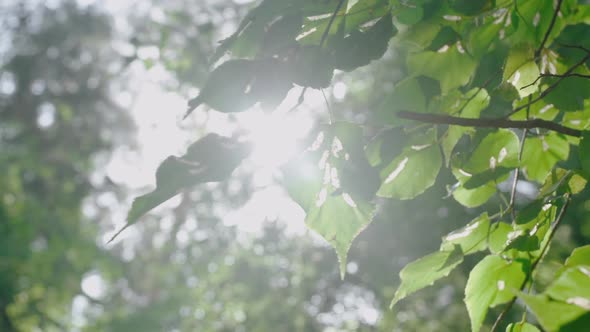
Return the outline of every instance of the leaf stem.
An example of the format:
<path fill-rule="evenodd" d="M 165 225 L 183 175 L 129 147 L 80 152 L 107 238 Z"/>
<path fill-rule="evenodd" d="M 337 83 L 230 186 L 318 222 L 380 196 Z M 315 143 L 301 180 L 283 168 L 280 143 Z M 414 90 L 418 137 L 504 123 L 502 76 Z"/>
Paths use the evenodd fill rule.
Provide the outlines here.
<path fill-rule="evenodd" d="M 327 26 L 322 35 L 321 38 L 319 46 L 322 47 L 326 40 L 332 25 L 335 20 L 336 17 L 338 12 L 339 12 L 345 1 L 346 0 L 340 0 L 331 16 Z"/>
<path fill-rule="evenodd" d="M 543 49 L 547 41 L 556 21 L 556 19 L 560 11 L 560 8 L 562 4 L 563 0 L 558 0 L 556 6 L 552 19 L 548 28 L 545 34 L 541 44 L 535 53 L 535 58 L 537 58 Z"/>
<path fill-rule="evenodd" d="M 515 170 L 514 179 L 512 184 L 509 208 L 512 218 L 513 225 L 515 223 L 516 213 L 514 208 L 516 196 L 517 187 L 519 179 L 520 169 L 520 165 L 522 158 L 525 143 L 529 129 L 527 127 L 523 132 L 521 140 L 521 143 L 518 155 L 518 166 Z M 530 112 L 530 105 L 526 111 L 526 120 L 529 120 Z M 529 94 L 528 100 L 530 103 L 531 97 Z"/>

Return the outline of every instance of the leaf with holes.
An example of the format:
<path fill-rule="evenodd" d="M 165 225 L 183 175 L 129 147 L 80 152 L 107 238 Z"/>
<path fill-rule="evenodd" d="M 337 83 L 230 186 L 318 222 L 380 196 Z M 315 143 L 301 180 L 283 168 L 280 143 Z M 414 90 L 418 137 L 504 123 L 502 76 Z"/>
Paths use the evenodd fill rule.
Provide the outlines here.
<path fill-rule="evenodd" d="M 356 125 L 342 122 L 331 125 L 323 127 L 319 132 L 316 139 L 302 156 L 290 162 L 284 169 L 284 184 L 289 194 L 306 212 L 306 225 L 327 240 L 336 251 L 340 264 L 341 277 L 344 277 L 348 251 L 354 238 L 372 221 L 376 205 L 370 200 L 374 195 L 379 183 L 376 171 L 371 168 L 365 156 L 363 145 L 362 129 Z M 370 183 L 372 176 L 376 178 L 372 187 L 359 191 L 356 185 L 349 183 L 347 177 L 357 177 Z"/>
<path fill-rule="evenodd" d="M 510 262 L 506 261 L 499 256 L 491 255 L 481 260 L 470 272 L 465 291 L 465 301 L 471 322 L 472 331 L 479 332 L 489 307 L 508 302 L 513 296 L 513 290 L 519 290 L 526 277 L 526 271 L 525 267 L 521 262 L 515 261 Z"/>

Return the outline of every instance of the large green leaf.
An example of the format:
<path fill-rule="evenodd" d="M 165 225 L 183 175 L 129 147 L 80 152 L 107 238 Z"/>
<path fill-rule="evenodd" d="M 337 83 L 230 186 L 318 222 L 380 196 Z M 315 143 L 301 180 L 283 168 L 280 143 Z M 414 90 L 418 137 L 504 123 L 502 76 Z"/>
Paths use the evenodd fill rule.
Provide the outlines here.
<path fill-rule="evenodd" d="M 447 276 L 451 271 L 463 261 L 463 254 L 461 251 L 460 246 L 456 245 L 452 250 L 442 251 L 436 252 L 423 257 L 405 266 L 400 273 L 401 284 L 398 288 L 390 305 L 391 308 L 398 302 L 413 293 L 419 290 L 431 285 L 437 280 Z"/>
<path fill-rule="evenodd" d="M 434 184 L 442 166 L 442 159 L 440 149 L 434 142 L 434 131 L 418 140 L 410 143 L 403 152 L 381 171 L 382 184 L 377 194 L 382 197 L 396 198 L 401 199 L 411 199 L 424 192 Z"/>
<path fill-rule="evenodd" d="M 378 175 L 369 164 L 365 156 L 363 145 L 362 129 L 354 124 L 339 122 L 322 129 L 313 143 L 304 155 L 288 164 L 284 169 L 284 183 L 289 195 L 307 212 L 305 221 L 308 227 L 318 233 L 334 247 L 339 258 L 341 276 L 344 277 L 347 254 L 353 240 L 372 220 L 376 204 L 370 201 L 374 196 L 379 184 Z M 364 188 L 353 179 L 364 181 Z"/>
<path fill-rule="evenodd" d="M 481 260 L 471 271 L 469 277 L 465 290 L 465 301 L 471 322 L 472 331 L 479 332 L 483 322 L 487 313 L 489 307 L 508 302 L 513 296 L 513 290 L 519 290 L 526 277 L 525 269 L 522 263 L 515 261 L 510 262 L 506 261 L 499 256 L 491 255 Z"/>
<path fill-rule="evenodd" d="M 569 154 L 569 144 L 566 139 L 562 136 L 553 132 L 551 132 L 545 135 L 526 139 L 524 146 L 522 157 L 522 169 L 528 179 L 542 183 L 546 177 L 556 164 L 559 161 L 567 159 Z"/>
<path fill-rule="evenodd" d="M 464 50 L 455 45 L 444 49 L 437 52 L 429 51 L 418 53 L 409 57 L 407 61 L 408 67 L 412 75 L 423 75 L 438 80 L 443 94 L 448 92 L 455 88 L 460 87 L 467 84 L 473 75 L 477 64 Z"/>
<path fill-rule="evenodd" d="M 516 167 L 518 163 L 519 140 L 516 134 L 510 130 L 501 129 L 486 136 L 473 152 L 468 160 L 463 167 L 463 171 L 472 174 L 480 173 L 500 166 L 507 167 Z"/>
<path fill-rule="evenodd" d="M 199 183 L 214 182 L 225 180 L 250 152 L 250 146 L 230 138 L 223 137 L 216 134 L 209 134 L 189 146 L 186 154 L 180 157 L 170 156 L 161 163 L 156 172 L 156 189 L 149 193 L 135 199 L 127 216 L 127 224 L 112 237 L 110 242 L 124 230 L 135 223 L 146 213 L 179 193 L 183 190 L 191 187 Z"/>

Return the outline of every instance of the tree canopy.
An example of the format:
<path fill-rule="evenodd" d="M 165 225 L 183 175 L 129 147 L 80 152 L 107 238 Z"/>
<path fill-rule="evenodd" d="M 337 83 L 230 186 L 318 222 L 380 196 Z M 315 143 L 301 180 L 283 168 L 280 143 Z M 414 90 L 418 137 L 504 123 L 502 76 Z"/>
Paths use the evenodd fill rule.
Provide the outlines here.
<path fill-rule="evenodd" d="M 525 303 L 543 329 L 551 331 L 581 330 L 590 320 L 590 299 L 584 294 L 589 283 L 588 246 L 577 247 L 548 284 L 537 289 L 535 274 L 548 250 L 574 196 L 584 192 L 590 170 L 588 132 L 590 99 L 590 5 L 572 0 L 515 1 L 343 0 L 316 1 L 264 0 L 251 9 L 232 35 L 222 41 L 210 61 L 216 64 L 196 97 L 189 101 L 187 115 L 203 104 L 220 113 L 247 112 L 254 107 L 272 110 L 282 102 L 291 89 L 312 89 L 329 89 L 335 74 L 342 75 L 387 57 L 395 60 L 401 75 L 391 74 L 392 86 L 374 86 L 363 121 L 353 121 L 331 106 L 327 123 L 319 120 L 298 156 L 282 168 L 282 183 L 293 200 L 306 212 L 305 224 L 324 238 L 337 252 L 342 278 L 345 273 L 349 248 L 354 240 L 375 218 L 381 199 L 412 200 L 429 190 L 438 181 L 447 181 L 448 196 L 469 209 L 485 206 L 480 215 L 443 237 L 439 250 L 406 265 L 400 273 L 401 280 L 390 306 L 447 275 L 472 254 L 480 253 L 467 281 L 464 300 L 474 332 L 480 330 L 490 307 L 505 305 L 491 330 L 495 329 L 518 298 Z M 183 157 L 169 157 L 156 172 L 157 189 L 135 200 L 128 218 L 129 226 L 154 207 L 194 184 L 226 179 L 248 154 L 248 148 L 240 140 L 209 135 L 194 143 Z M 538 330 L 524 320 L 513 323 L 509 329 Z M 519 189 L 519 183 L 530 183 L 535 189 L 528 193 Z M 454 180 L 441 176 L 445 172 L 452 173 Z"/>

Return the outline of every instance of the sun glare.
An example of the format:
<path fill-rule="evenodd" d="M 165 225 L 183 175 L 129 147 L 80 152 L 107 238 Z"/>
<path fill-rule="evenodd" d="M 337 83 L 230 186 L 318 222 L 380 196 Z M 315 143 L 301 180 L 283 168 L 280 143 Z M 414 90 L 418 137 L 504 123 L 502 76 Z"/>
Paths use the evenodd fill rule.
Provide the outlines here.
<path fill-rule="evenodd" d="M 266 113 L 260 110 L 254 110 L 251 115 L 240 122 L 240 126 L 248 132 L 247 140 L 252 142 L 254 149 L 250 157 L 251 161 L 257 166 L 263 168 L 269 168 L 273 169 L 279 167 L 293 157 L 297 150 L 297 144 L 309 131 L 312 125 L 312 120 L 310 115 L 306 112 L 291 112 L 293 113 L 280 112 Z"/>

